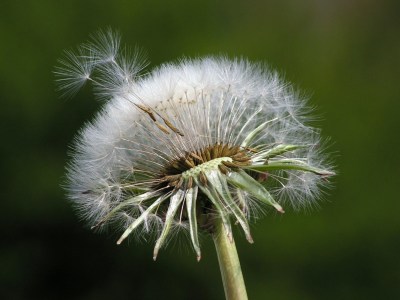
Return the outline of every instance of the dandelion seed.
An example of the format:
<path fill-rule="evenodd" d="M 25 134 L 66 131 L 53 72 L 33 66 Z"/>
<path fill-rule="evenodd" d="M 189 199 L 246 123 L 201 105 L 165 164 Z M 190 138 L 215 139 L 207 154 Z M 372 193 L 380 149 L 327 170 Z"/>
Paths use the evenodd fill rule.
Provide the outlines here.
<path fill-rule="evenodd" d="M 305 101 L 274 73 L 244 59 L 230 59 L 223 57 L 207 57 L 162 65 L 145 76 L 139 76 L 145 64 L 137 54 L 131 60 L 120 51 L 119 37 L 110 32 L 101 32 L 91 43 L 81 46 L 76 54 L 69 51 L 56 72 L 63 93 L 75 93 L 87 79 L 92 81 L 100 95 L 109 99 L 95 119 L 82 130 L 75 144 L 75 151 L 68 170 L 68 194 L 95 229 L 114 223 L 121 224 L 122 230 L 118 245 L 134 232 L 156 236 L 154 259 L 179 224 L 186 224 L 178 229 L 186 228 L 197 258 L 202 257 L 198 236 L 200 232 L 215 234 L 217 221 L 222 224 L 224 234 L 233 242 L 231 226 L 233 222 L 242 228 L 248 241 L 252 243 L 249 223 L 258 209 L 270 207 L 281 213 L 285 204 L 297 209 L 314 205 L 327 183 L 326 178 L 334 175 L 331 165 L 318 146 L 322 143 L 319 131 L 307 125 L 308 111 Z"/>
<path fill-rule="evenodd" d="M 64 97 L 71 97 L 75 95 L 83 86 L 90 78 L 94 64 L 93 60 L 91 55 L 86 53 L 87 52 L 83 47 L 79 47 L 76 53 L 75 53 L 70 50 L 65 52 L 65 58 L 59 60 L 59 66 L 57 66 L 54 72 L 57 78 L 58 84 L 58 90 L 61 91 Z"/>

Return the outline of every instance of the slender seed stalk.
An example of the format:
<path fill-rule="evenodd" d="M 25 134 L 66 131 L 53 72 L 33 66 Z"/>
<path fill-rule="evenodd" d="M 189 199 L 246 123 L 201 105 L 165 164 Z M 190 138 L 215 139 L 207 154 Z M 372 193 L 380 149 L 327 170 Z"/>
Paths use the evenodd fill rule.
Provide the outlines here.
<path fill-rule="evenodd" d="M 215 222 L 215 231 L 213 235 L 213 238 L 217 253 L 226 299 L 229 300 L 246 300 L 248 299 L 245 285 L 238 255 L 233 237 L 230 239 L 221 219 L 217 219 Z"/>

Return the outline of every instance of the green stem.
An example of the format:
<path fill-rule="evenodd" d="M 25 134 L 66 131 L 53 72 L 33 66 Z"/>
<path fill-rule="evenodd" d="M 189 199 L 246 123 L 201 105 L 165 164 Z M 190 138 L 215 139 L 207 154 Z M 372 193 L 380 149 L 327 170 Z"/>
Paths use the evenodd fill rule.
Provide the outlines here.
<path fill-rule="evenodd" d="M 230 240 L 230 239 L 221 219 L 217 219 L 215 223 L 215 231 L 213 235 L 213 238 L 217 253 L 226 299 L 229 300 L 248 300 L 244 281 L 238 256 L 234 240 Z"/>

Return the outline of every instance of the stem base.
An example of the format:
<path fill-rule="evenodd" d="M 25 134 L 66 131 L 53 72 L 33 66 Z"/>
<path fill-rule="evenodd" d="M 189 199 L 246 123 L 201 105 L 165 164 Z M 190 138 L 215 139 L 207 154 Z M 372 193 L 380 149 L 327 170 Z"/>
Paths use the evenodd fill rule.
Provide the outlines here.
<path fill-rule="evenodd" d="M 246 300 L 248 299 L 240 263 L 233 237 L 229 237 L 227 232 L 223 224 L 222 220 L 219 219 L 215 221 L 215 231 L 213 234 L 213 238 L 217 253 L 226 299 L 229 300 Z"/>

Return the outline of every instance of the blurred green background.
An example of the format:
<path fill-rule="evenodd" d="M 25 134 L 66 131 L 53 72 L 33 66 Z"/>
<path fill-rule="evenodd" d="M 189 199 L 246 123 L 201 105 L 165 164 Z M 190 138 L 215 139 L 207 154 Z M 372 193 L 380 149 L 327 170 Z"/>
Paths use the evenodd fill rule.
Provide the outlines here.
<path fill-rule="evenodd" d="M 270 214 L 253 225 L 254 245 L 249 245 L 238 231 L 236 239 L 250 299 L 400 299 L 400 199 L 399 195 L 400 83 L 400 1 L 341 0 L 337 1 L 232 1 L 97 1 L 3 0 L 0 4 L 0 130 L 1 136 L 0 299 L 223 299 L 223 291 L 215 252 L 211 239 L 203 239 L 203 260 L 197 264 L 193 251 L 183 242 L 161 252 L 157 262 L 152 261 L 152 245 L 129 243 L 119 246 L 115 245 L 117 234 L 94 234 L 76 216 L 61 187 L 68 148 L 77 130 L 99 110 L 101 103 L 93 99 L 90 88 L 86 88 L 71 100 L 60 100 L 56 92 L 52 71 L 63 51 L 87 40 L 88 36 L 100 28 L 113 27 L 121 32 L 125 44 L 144 47 L 153 66 L 182 57 L 221 53 L 266 62 L 311 97 L 311 104 L 316 106 L 324 136 L 331 137 L 340 175 L 335 180 L 335 187 L 317 211 L 300 213 L 289 212 L 282 216 Z"/>

